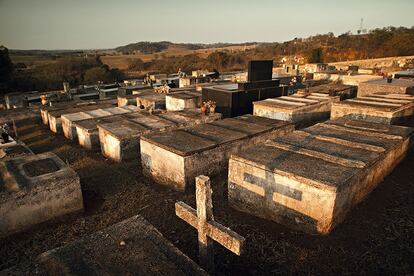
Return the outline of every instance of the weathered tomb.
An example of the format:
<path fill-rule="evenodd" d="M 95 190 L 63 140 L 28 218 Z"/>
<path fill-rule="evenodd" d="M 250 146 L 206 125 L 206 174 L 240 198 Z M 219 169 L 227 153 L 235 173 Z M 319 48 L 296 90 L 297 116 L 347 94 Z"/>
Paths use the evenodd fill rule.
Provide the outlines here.
<path fill-rule="evenodd" d="M 136 94 L 136 98 L 137 106 L 141 108 L 142 109 L 166 109 L 166 94 L 150 92 L 142 92 L 144 93 Z"/>
<path fill-rule="evenodd" d="M 332 103 L 340 101 L 340 96 L 329 96 L 329 94 L 318 93 L 304 94 L 299 92 L 290 96 L 284 96 L 276 98 L 272 98 L 252 103 L 254 104 L 253 115 L 274 119 L 291 122 L 295 123 L 298 127 L 303 127 L 322 120 L 329 119 Z"/>
<path fill-rule="evenodd" d="M 39 110 L 37 107 L 29 107 L 27 108 L 19 108 L 0 111 L 0 124 L 3 124 L 7 123 L 11 127 L 13 123 L 20 125 L 23 125 L 30 122 L 31 123 L 40 121 Z"/>
<path fill-rule="evenodd" d="M 385 78 L 377 80 L 369 81 L 360 83 L 358 89 L 358 97 L 376 93 L 404 94 L 410 94 L 414 95 L 414 81 L 405 79 L 389 79 L 392 81 L 390 82 Z"/>
<path fill-rule="evenodd" d="M 299 89 L 298 92 L 305 93 L 314 93 L 323 94 L 331 96 L 339 96 L 341 101 L 347 99 L 356 97 L 358 88 L 356 85 L 346 85 L 339 83 L 330 83 L 326 84 L 323 84 L 309 87 L 305 89 Z"/>
<path fill-rule="evenodd" d="M 15 266 L 0 272 L 3 275 L 79 275 L 179 275 L 206 275 L 208 274 L 170 242 L 152 225 L 140 216 L 134 216 L 116 224 L 66 245 L 50 250 L 39 255 L 33 263 Z"/>
<path fill-rule="evenodd" d="M 123 96 L 130 95 L 134 94 L 134 92 L 142 91 L 145 90 L 152 89 L 152 87 L 140 84 L 136 85 L 128 86 L 123 86 L 118 88 L 118 96 Z"/>
<path fill-rule="evenodd" d="M 414 80 L 414 69 L 408 69 L 410 70 L 405 70 L 393 72 L 392 74 L 393 78 L 398 79 L 403 79 Z"/>
<path fill-rule="evenodd" d="M 13 140 L 13 142 L 2 144 L 0 146 L 0 161 L 4 161 L 8 160 L 27 155 L 32 155 L 34 154 L 24 143 L 19 141 L 17 142 Z"/>
<path fill-rule="evenodd" d="M 117 123 L 129 117 L 124 117 L 123 114 L 128 114 L 142 111 L 137 106 L 130 105 L 115 109 L 119 112 L 115 115 L 100 117 L 96 117 L 88 119 L 77 121 L 71 122 L 76 129 L 76 134 L 79 144 L 84 147 L 91 150 L 96 150 L 100 148 L 99 133 L 97 125 L 107 123 Z"/>
<path fill-rule="evenodd" d="M 260 146 L 232 155 L 229 164 L 228 199 L 231 206 L 242 211 L 287 225 L 293 228 L 311 233 L 327 234 L 346 217 L 349 210 L 364 199 L 393 169 L 403 158 L 412 145 L 413 128 L 350 120 L 343 118 L 323 123 L 270 140 Z"/>
<path fill-rule="evenodd" d="M 99 103 L 95 104 L 82 105 L 82 106 L 69 107 L 48 112 L 48 117 L 49 127 L 52 132 L 57 133 L 62 133 L 62 127 L 61 116 L 67 114 L 75 113 L 83 111 L 87 111 L 101 108 L 105 108 L 114 107 L 116 104 L 116 100 L 112 100 L 108 101 L 99 101 Z"/>
<path fill-rule="evenodd" d="M 244 115 L 238 117 L 221 120 L 210 123 L 195 126 L 161 133 L 153 133 L 142 136 L 140 144 L 142 166 L 144 174 L 152 178 L 159 183 L 181 191 L 193 186 L 195 177 L 201 174 L 212 176 L 217 174 L 226 168 L 228 164 L 228 160 L 231 154 L 245 150 L 249 147 L 262 144 L 268 139 L 274 138 L 292 131 L 294 127 L 292 123 L 249 115 Z"/>
<path fill-rule="evenodd" d="M 136 95 L 129 95 L 119 96 L 118 94 L 117 99 L 117 103 L 118 107 L 120 107 L 128 105 L 137 105 Z"/>
<path fill-rule="evenodd" d="M 195 92 L 184 91 L 184 92 L 169 94 L 166 95 L 166 109 L 169 111 L 179 111 L 187 109 L 192 109 L 197 108 L 201 106 L 201 93 Z"/>
<path fill-rule="evenodd" d="M 79 178 L 75 171 L 72 169 L 53 153 L 49 152 L 36 155 L 27 155 L 8 160 L 0 163 L 1 180 L 0 193 L 0 236 L 6 236 L 11 234 L 28 228 L 33 225 L 37 224 L 68 213 L 79 211 L 83 209 L 83 202 Z"/>
<path fill-rule="evenodd" d="M 48 113 L 54 111 L 69 109 L 71 108 L 78 107 L 92 106 L 92 105 L 109 103 L 113 104 L 113 100 L 71 100 L 73 101 L 60 102 L 56 102 L 50 103 L 53 105 L 45 105 L 41 106 L 40 111 L 42 122 L 46 125 L 48 125 L 49 118 Z"/>
<path fill-rule="evenodd" d="M 168 112 L 155 112 L 151 113 L 144 111 L 123 116 L 122 120 L 111 122 L 99 123 L 97 126 L 99 130 L 99 138 L 102 154 L 106 157 L 119 162 L 125 160 L 138 159 L 140 155 L 140 138 L 142 134 L 158 131 L 163 131 L 176 128 L 201 124 L 221 119 L 221 114 L 217 113 L 206 115 L 202 115 L 199 110 L 184 110 L 186 111 Z"/>
<path fill-rule="evenodd" d="M 344 101 L 335 103 L 332 104 L 331 119 L 336 119 L 342 117 L 346 117 L 350 119 L 362 120 L 379 123 L 390 124 L 405 124 L 413 119 L 414 111 L 414 95 L 400 94 L 377 93 L 375 94 L 367 95 Z"/>
<path fill-rule="evenodd" d="M 61 121 L 63 133 L 66 138 L 73 140 L 77 139 L 76 125 L 75 127 L 74 123 L 78 121 L 95 118 L 99 118 L 106 117 L 114 115 L 118 115 L 127 113 L 132 112 L 131 108 L 127 107 L 111 107 L 107 108 L 101 108 L 93 110 L 77 112 L 77 113 L 66 114 L 61 116 Z"/>

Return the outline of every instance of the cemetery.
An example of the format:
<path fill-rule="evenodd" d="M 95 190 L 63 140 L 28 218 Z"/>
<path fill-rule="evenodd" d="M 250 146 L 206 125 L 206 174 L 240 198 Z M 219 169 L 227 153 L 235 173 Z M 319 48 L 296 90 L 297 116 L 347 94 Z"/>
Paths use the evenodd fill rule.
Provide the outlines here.
<path fill-rule="evenodd" d="M 99 92 L 103 99 L 56 98 L 0 111 L 0 243 L 0 275 L 155 275 L 274 274 L 294 271 L 303 274 L 310 267 L 315 271 L 336 272 L 343 260 L 370 265 L 366 243 L 375 243 L 379 250 L 401 250 L 401 241 L 410 240 L 413 188 L 414 98 L 412 81 L 404 78 L 369 78 L 353 83 L 313 79 L 295 82 L 273 75 L 273 60 L 253 60 L 248 63 L 245 78 L 235 83 L 210 80 L 208 84 L 198 86 L 190 81 L 183 88 L 169 87 L 165 82 L 166 74 L 148 75 L 149 84 L 100 85 Z M 315 64 L 306 67 L 318 75 L 331 69 L 327 64 Z M 10 101 L 14 103 L 23 96 L 16 94 Z M 41 92 L 30 96 L 44 98 Z"/>

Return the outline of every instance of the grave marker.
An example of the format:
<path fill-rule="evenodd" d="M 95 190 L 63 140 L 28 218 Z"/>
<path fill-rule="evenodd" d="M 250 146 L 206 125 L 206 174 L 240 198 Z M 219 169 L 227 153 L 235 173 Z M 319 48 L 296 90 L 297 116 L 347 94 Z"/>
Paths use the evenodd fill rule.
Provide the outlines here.
<path fill-rule="evenodd" d="M 177 202 L 175 206 L 176 210 L 176 215 L 198 230 L 199 255 L 199 260 L 202 266 L 210 273 L 214 272 L 214 261 L 213 240 L 219 243 L 229 250 L 238 255 L 240 255 L 244 244 L 245 238 L 220 224 L 214 221 L 214 219 L 211 195 L 212 194 L 209 177 L 203 175 L 196 177 L 196 202 L 197 210 L 195 210 L 191 207 L 183 202 Z"/>

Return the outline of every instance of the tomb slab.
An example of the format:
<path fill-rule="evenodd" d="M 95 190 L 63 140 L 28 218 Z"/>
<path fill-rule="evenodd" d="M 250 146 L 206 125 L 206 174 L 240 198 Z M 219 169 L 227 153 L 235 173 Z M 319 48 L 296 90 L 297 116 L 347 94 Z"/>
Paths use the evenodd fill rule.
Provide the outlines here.
<path fill-rule="evenodd" d="M 408 125 L 412 120 L 414 113 L 414 95 L 398 94 L 375 93 L 349 100 L 332 104 L 331 119 L 336 119 L 341 117 L 345 117 L 356 120 L 361 120 L 386 124 Z"/>
<path fill-rule="evenodd" d="M 414 95 L 414 81 L 410 80 L 402 79 L 394 79 L 390 82 L 385 79 L 374 80 L 365 82 L 361 82 L 358 87 L 358 97 L 376 93 L 404 94 L 409 94 Z"/>

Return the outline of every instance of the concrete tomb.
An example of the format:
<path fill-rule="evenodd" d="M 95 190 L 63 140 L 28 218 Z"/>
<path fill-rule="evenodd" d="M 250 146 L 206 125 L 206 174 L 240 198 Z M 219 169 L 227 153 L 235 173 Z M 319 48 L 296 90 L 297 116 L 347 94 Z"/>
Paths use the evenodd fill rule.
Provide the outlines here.
<path fill-rule="evenodd" d="M 128 95 L 120 96 L 118 95 L 117 99 L 117 103 L 118 107 L 120 107 L 130 105 L 137 105 L 136 95 Z"/>
<path fill-rule="evenodd" d="M 166 95 L 166 109 L 169 111 L 179 111 L 187 109 L 192 109 L 197 108 L 201 106 L 201 93 L 195 92 L 184 91 L 184 92 L 169 94 Z"/>
<path fill-rule="evenodd" d="M 176 128 L 201 124 L 221 119 L 221 114 L 217 113 L 203 116 L 199 110 L 186 110 L 175 112 L 154 112 L 151 114 L 146 111 L 126 115 L 120 120 L 112 122 L 98 123 L 99 135 L 99 140 L 101 144 L 101 151 L 104 156 L 119 162 L 132 159 L 138 159 L 140 155 L 139 142 L 141 135 L 156 131 L 163 131 Z"/>
<path fill-rule="evenodd" d="M 244 151 L 249 147 L 256 145 L 263 144 L 267 139 L 271 139 L 284 134 L 293 130 L 293 124 L 281 121 L 249 115 L 245 115 L 234 118 L 230 118 L 187 128 L 159 133 L 153 133 L 142 136 L 140 144 L 141 152 L 141 161 L 144 174 L 152 178 L 157 182 L 170 187 L 174 189 L 182 191 L 189 187 L 194 187 L 194 181 L 195 177 L 201 174 L 212 176 L 219 173 L 227 167 L 230 155 L 237 152 Z"/>
<path fill-rule="evenodd" d="M 5 124 L 5 123 L 9 124 L 10 127 L 12 127 L 13 122 L 20 125 L 25 124 L 30 122 L 31 123 L 35 122 L 40 121 L 39 110 L 38 108 L 34 107 L 29 107 L 27 108 L 19 108 L 0 111 L 0 124 Z"/>
<path fill-rule="evenodd" d="M 63 133 L 66 138 L 73 140 L 77 139 L 76 127 L 74 123 L 78 121 L 95 118 L 95 119 L 114 115 L 118 115 L 127 113 L 132 112 L 131 108 L 127 106 L 122 107 L 117 107 L 101 108 L 93 110 L 77 112 L 77 113 L 66 114 L 61 116 L 61 120 Z"/>
<path fill-rule="evenodd" d="M 40 110 L 42 121 L 45 125 L 49 125 L 49 118 L 48 113 L 54 111 L 63 110 L 72 108 L 77 107 L 83 107 L 95 105 L 99 104 L 112 103 L 113 105 L 113 100 L 72 100 L 74 101 L 60 102 L 53 102 L 51 106 L 47 105 L 45 105 L 41 106 Z"/>
<path fill-rule="evenodd" d="M 228 199 L 231 206 L 241 211 L 284 224 L 296 229 L 311 233 L 328 234 L 337 225 L 343 221 L 349 210 L 364 199 L 394 168 L 403 158 L 412 146 L 413 128 L 350 120 L 342 118 L 323 123 L 270 140 L 258 147 L 233 154 L 229 162 Z"/>
<path fill-rule="evenodd" d="M 130 114 L 136 112 L 142 112 L 137 106 L 130 105 L 122 107 L 122 110 L 131 111 L 129 112 L 122 112 L 118 113 L 120 114 L 101 117 L 96 117 L 79 121 L 75 121 L 71 124 L 76 128 L 76 134 L 79 144 L 84 147 L 91 150 L 96 150 L 100 149 L 99 133 L 97 125 L 105 123 L 117 123 L 129 117 L 122 116 L 125 114 Z"/>
<path fill-rule="evenodd" d="M 414 95 L 414 81 L 406 79 L 391 79 L 391 83 L 385 78 L 377 80 L 369 81 L 360 83 L 358 89 L 358 97 L 376 93 L 404 94 L 410 94 Z"/>
<path fill-rule="evenodd" d="M 75 171 L 72 169 L 53 153 L 49 152 L 43 154 L 22 156 L 0 163 L 1 180 L 0 193 L 0 237 L 6 236 L 11 234 L 28 228 L 31 226 L 71 212 L 79 211 L 83 209 L 83 202 L 79 178 Z"/>
<path fill-rule="evenodd" d="M 307 126 L 313 123 L 324 120 L 329 119 L 332 103 L 340 101 L 340 96 L 329 96 L 328 94 L 318 93 L 313 93 L 307 94 L 297 93 L 290 96 L 286 96 L 275 98 L 267 99 L 263 101 L 254 102 L 254 108 L 253 113 L 254 115 L 268 118 L 291 122 L 295 123 L 296 126 L 301 127 Z"/>
<path fill-rule="evenodd" d="M 208 275 L 205 271 L 170 242 L 150 223 L 140 216 L 134 216 L 73 242 L 40 254 L 32 264 L 12 267 L 0 273 L 7 275 L 73 275 L 111 275 L 115 276 L 122 275 Z"/>
<path fill-rule="evenodd" d="M 325 84 L 309 87 L 306 89 L 302 89 L 298 90 L 298 92 L 307 93 L 316 93 L 323 94 L 331 96 L 339 96 L 341 101 L 347 99 L 356 97 L 358 88 L 356 85 L 346 85 L 339 83 L 327 83 L 329 84 Z"/>
<path fill-rule="evenodd" d="M 119 87 L 118 90 L 118 96 L 122 96 L 131 95 L 135 93 L 133 92 L 139 91 L 151 89 L 153 89 L 149 86 L 144 85 L 140 84 L 142 85 L 125 86 Z"/>
<path fill-rule="evenodd" d="M 12 142 L 0 145 L 0 161 L 4 161 L 8 160 L 27 155 L 33 155 L 34 153 L 22 142 L 17 142 L 13 140 Z"/>
<path fill-rule="evenodd" d="M 93 104 L 82 106 L 69 107 L 48 112 L 48 117 L 49 127 L 52 132 L 57 133 L 62 133 L 62 126 L 61 117 L 62 115 L 75 113 L 83 111 L 88 111 L 101 108 L 105 108 L 114 107 L 116 104 L 116 100 L 111 100 L 109 101 L 101 101 L 104 103 Z"/>
<path fill-rule="evenodd" d="M 316 80 L 324 80 L 328 81 L 341 82 L 345 85 L 349 85 L 358 86 L 360 83 L 375 80 L 379 80 L 384 78 L 381 76 L 374 75 L 368 74 L 363 74 L 349 75 L 345 73 L 340 73 L 320 72 L 316 72 L 318 73 L 313 73 L 313 79 Z"/>
<path fill-rule="evenodd" d="M 136 98 L 137 106 L 141 108 L 142 109 L 166 109 L 166 94 L 157 93 L 151 92 L 144 92 L 140 94 L 135 94 Z"/>
<path fill-rule="evenodd" d="M 335 103 L 332 104 L 331 119 L 336 119 L 342 117 L 346 117 L 351 119 L 368 121 L 372 122 L 388 124 L 398 124 L 403 125 L 413 119 L 414 111 L 414 95 L 400 94 L 377 93 L 375 94 L 367 95 L 344 101 Z"/>
<path fill-rule="evenodd" d="M 401 71 L 393 72 L 393 78 L 400 79 L 400 78 L 403 79 L 414 80 L 414 69 L 408 69 L 410 70 L 405 70 Z"/>

